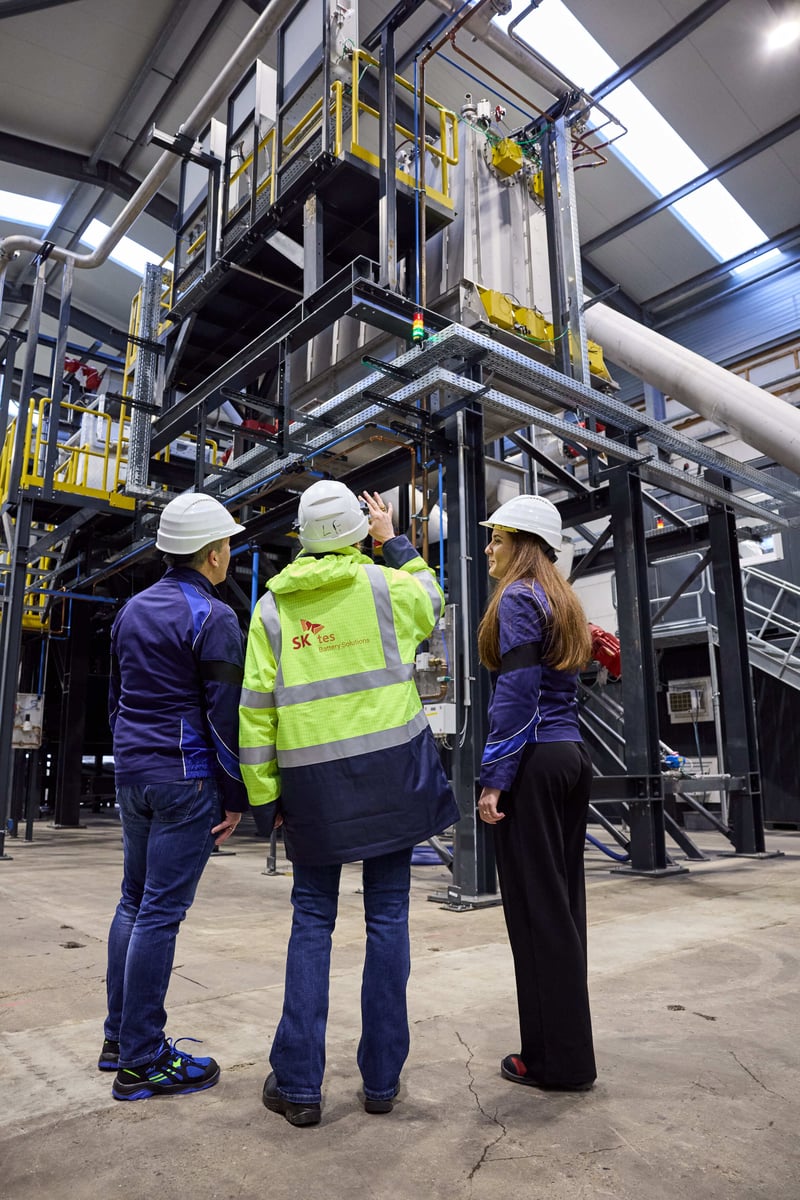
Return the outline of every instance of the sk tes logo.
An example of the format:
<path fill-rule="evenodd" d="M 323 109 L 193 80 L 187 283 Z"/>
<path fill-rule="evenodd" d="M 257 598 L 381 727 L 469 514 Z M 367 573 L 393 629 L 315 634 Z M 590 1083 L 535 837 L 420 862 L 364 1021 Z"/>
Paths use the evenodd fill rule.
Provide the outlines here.
<path fill-rule="evenodd" d="M 300 622 L 302 633 L 292 638 L 292 645 L 294 649 L 298 649 L 311 645 L 313 637 L 318 642 L 326 642 L 335 640 L 334 635 L 323 635 L 324 624 L 311 622 L 305 619 L 301 619 Z"/>

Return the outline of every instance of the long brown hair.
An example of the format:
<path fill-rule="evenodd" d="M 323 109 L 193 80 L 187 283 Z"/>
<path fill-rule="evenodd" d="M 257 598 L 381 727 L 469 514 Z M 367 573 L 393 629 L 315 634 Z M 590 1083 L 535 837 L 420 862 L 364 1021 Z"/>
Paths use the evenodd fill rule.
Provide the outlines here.
<path fill-rule="evenodd" d="M 545 593 L 552 615 L 547 626 L 542 658 L 551 668 L 562 671 L 574 671 L 583 668 L 591 659 L 591 637 L 581 603 L 571 585 L 565 580 L 549 557 L 545 543 L 536 535 L 508 531 L 512 544 L 511 558 L 506 572 L 489 599 L 478 629 L 478 645 L 481 662 L 492 671 L 500 668 L 499 607 L 502 595 L 510 584 L 521 579 L 536 581 Z"/>

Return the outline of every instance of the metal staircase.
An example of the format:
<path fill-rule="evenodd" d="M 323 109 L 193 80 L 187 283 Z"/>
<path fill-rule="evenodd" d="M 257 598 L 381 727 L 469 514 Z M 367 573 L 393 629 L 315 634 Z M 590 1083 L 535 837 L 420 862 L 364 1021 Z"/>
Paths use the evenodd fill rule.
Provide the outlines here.
<path fill-rule="evenodd" d="M 743 567 L 742 574 L 744 608 L 749 628 L 747 634 L 748 655 L 751 666 L 770 675 L 795 691 L 800 691 L 800 587 L 780 579 L 757 567 Z M 605 775 L 618 776 L 626 771 L 623 707 L 605 688 L 580 683 L 579 687 L 580 721 L 582 732 L 591 750 L 594 774 L 599 780 Z M 731 841 L 733 836 L 728 824 L 727 793 L 741 782 L 726 774 L 687 776 L 677 772 L 665 772 L 663 780 L 665 794 L 677 795 Z M 659 622 L 654 631 L 657 644 L 681 645 L 701 641 L 720 645 L 718 628 L 703 616 L 703 595 L 713 591 L 709 572 L 704 572 L 698 591 L 691 594 L 697 613 L 688 619 L 674 622 Z M 626 802 L 617 801 L 613 823 L 602 810 L 603 801 L 599 800 L 591 805 L 591 815 L 624 850 L 628 848 Z M 693 860 L 707 857 L 669 814 L 665 814 L 665 831 Z M 720 808 L 709 809 L 704 801 L 714 792 L 720 793 Z M 662 752 L 669 753 L 669 747 L 661 741 Z M 597 793 L 602 796 L 602 786 L 598 782 Z"/>
<path fill-rule="evenodd" d="M 747 633 L 749 659 L 752 665 L 800 691 L 800 687 L 800 588 L 756 567 L 747 567 L 742 570 L 744 605 L 746 614 L 759 620 L 758 631 Z"/>

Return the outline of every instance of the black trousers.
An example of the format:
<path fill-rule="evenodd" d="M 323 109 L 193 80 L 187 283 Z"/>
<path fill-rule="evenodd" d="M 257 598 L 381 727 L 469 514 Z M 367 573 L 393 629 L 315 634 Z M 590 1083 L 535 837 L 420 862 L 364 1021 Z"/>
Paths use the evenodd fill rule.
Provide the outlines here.
<path fill-rule="evenodd" d="M 514 960 L 521 1036 L 520 1055 L 531 1078 L 545 1084 L 582 1084 L 596 1079 L 587 979 L 585 886 L 583 854 L 592 771 L 588 753 L 581 742 L 558 742 L 533 744 L 525 750 L 515 782 L 498 805 L 507 816 L 494 827 L 497 866 L 506 922 Z"/>

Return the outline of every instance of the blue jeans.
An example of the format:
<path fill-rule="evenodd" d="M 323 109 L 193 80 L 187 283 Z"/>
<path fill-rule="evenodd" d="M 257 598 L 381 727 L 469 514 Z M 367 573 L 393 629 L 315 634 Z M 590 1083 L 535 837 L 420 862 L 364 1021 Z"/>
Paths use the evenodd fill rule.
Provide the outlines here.
<path fill-rule="evenodd" d="M 152 1062 L 163 1044 L 166 1019 L 164 1003 L 171 972 L 178 929 L 194 899 L 199 880 L 213 847 L 212 826 L 218 823 L 220 810 L 219 786 L 215 780 L 206 778 L 166 784 L 120 785 L 116 790 L 123 830 L 124 866 L 121 896 L 109 933 L 107 983 L 108 1013 L 104 1028 L 105 1037 L 120 1042 L 120 1066 L 133 1068 Z"/>
<path fill-rule="evenodd" d="M 356 1056 L 367 1098 L 388 1099 L 395 1095 L 409 1048 L 406 991 L 410 970 L 408 922 L 411 852 L 410 848 L 363 861 L 363 875 L 366 945 L 361 996 L 362 1035 Z M 307 866 L 295 864 L 292 895 L 293 921 L 287 957 L 283 1012 L 269 1056 L 281 1096 L 295 1103 L 320 1103 L 325 1063 L 325 1036 L 328 1011 L 331 940 L 337 913 L 341 865 Z"/>

